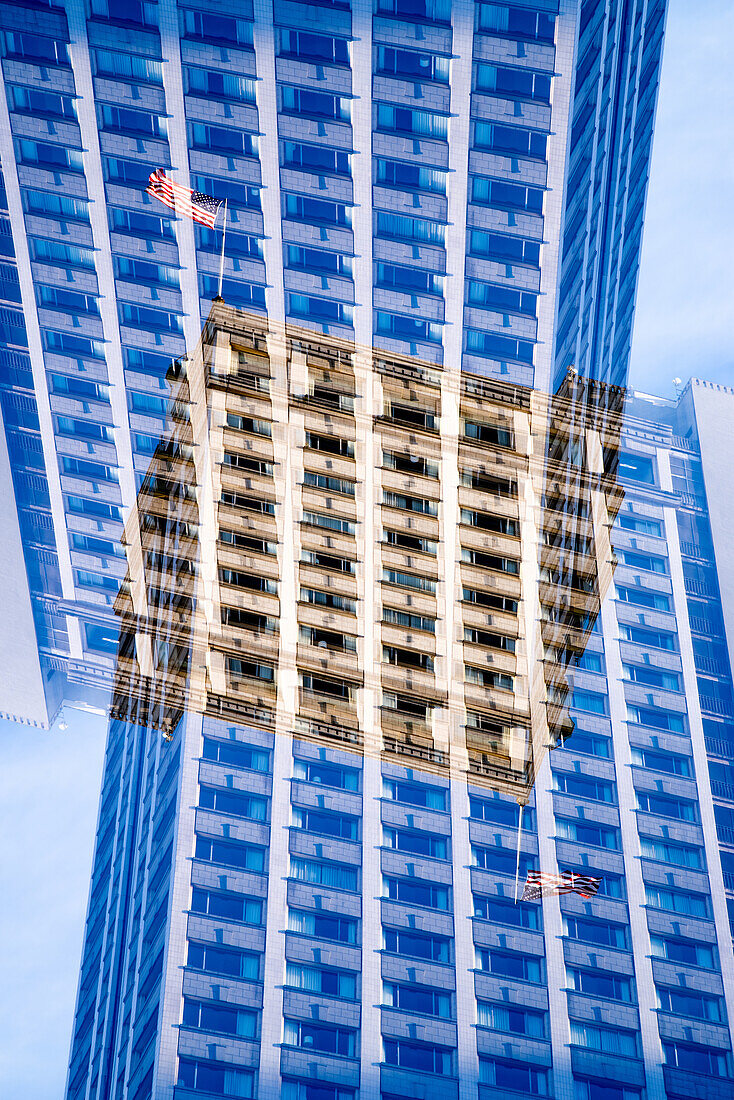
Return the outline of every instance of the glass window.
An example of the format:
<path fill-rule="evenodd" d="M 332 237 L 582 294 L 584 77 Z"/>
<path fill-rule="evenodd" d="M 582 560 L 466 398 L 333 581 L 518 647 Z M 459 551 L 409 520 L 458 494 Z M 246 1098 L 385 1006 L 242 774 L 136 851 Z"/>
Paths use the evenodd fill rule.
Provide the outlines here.
<path fill-rule="evenodd" d="M 408 217 L 379 209 L 376 213 L 376 231 L 378 236 L 383 237 L 402 240 L 411 240 L 436 245 L 443 247 L 445 240 L 445 225 L 428 219 Z"/>
<path fill-rule="evenodd" d="M 540 921 L 540 907 L 530 906 L 518 906 L 502 897 L 481 895 L 474 893 L 473 898 L 473 914 L 475 918 L 487 920 L 502 924 L 506 924 L 533 929 L 538 929 Z"/>
<path fill-rule="evenodd" d="M 606 1028 L 570 1020 L 570 1035 L 571 1043 L 585 1048 L 602 1052 L 630 1057 L 638 1057 L 637 1032 Z"/>
<path fill-rule="evenodd" d="M 87 648 L 106 656 L 116 657 L 119 639 L 119 631 L 116 625 L 105 626 L 105 625 L 83 622 L 82 624 Z"/>
<path fill-rule="evenodd" d="M 711 970 L 718 968 L 717 950 L 713 944 L 700 943 L 695 941 L 657 936 L 651 937 L 652 953 L 656 957 L 665 958 L 672 962 L 695 966 Z"/>
<path fill-rule="evenodd" d="M 375 158 L 376 174 L 376 182 L 384 186 L 402 189 L 421 190 L 439 194 L 446 194 L 447 172 L 441 169 L 425 167 L 416 162 L 407 163 L 402 161 Z"/>
<path fill-rule="evenodd" d="M 290 864 L 290 876 L 296 880 L 355 892 L 358 888 L 358 869 L 346 864 L 299 859 L 291 857 Z"/>
<path fill-rule="evenodd" d="M 621 453 L 619 459 L 618 474 L 620 478 L 650 484 L 656 484 L 654 460 L 650 457 L 643 455 L 628 453 Z"/>
<path fill-rule="evenodd" d="M 110 228 L 114 232 L 122 232 L 147 239 L 157 237 L 170 240 L 174 240 L 173 220 L 169 217 L 124 210 L 119 208 L 108 206 L 108 216 Z"/>
<path fill-rule="evenodd" d="M 395 1040 L 383 1038 L 384 1059 L 387 1064 L 411 1070 L 448 1075 L 453 1072 L 453 1051 L 449 1048 L 426 1043 L 420 1043 L 403 1040 Z"/>
<path fill-rule="evenodd" d="M 252 1039 L 256 1037 L 258 1017 L 257 1011 L 233 1007 L 222 1002 L 200 1001 L 185 997 L 182 1020 L 183 1026 L 200 1029 L 210 1032 L 230 1035 L 242 1038 Z"/>
<path fill-rule="evenodd" d="M 342 324 L 351 326 L 352 322 L 353 308 L 351 304 L 346 304 L 335 300 L 293 293 L 288 293 L 288 312 L 296 316 L 308 318 L 321 322 Z"/>
<path fill-rule="evenodd" d="M 656 986 L 659 1008 L 663 1011 L 686 1017 L 717 1022 L 722 1021 L 722 1012 L 720 998 L 688 990 L 681 990 Z"/>
<path fill-rule="evenodd" d="M 8 56 L 26 59 L 46 65 L 70 67 L 67 42 L 36 34 L 14 31 L 6 31 L 4 35 L 5 51 Z"/>
<path fill-rule="evenodd" d="M 270 771 L 270 753 L 263 749 L 259 749 L 235 740 L 223 741 L 205 737 L 204 740 L 202 758 L 220 763 L 256 771 L 265 772 Z"/>
<path fill-rule="evenodd" d="M 467 282 L 468 290 L 468 303 L 486 308 L 503 312 L 515 312 L 535 317 L 537 300 L 537 295 L 507 287 L 477 281 L 470 278 Z"/>
<path fill-rule="evenodd" d="M 587 918 L 564 915 L 565 935 L 574 940 L 622 949 L 628 949 L 627 931 L 624 925 Z"/>
<path fill-rule="evenodd" d="M 106 156 L 102 156 L 102 160 L 105 180 L 133 187 L 137 189 L 144 189 L 148 182 L 150 173 L 148 162 L 128 160 Z"/>
<path fill-rule="evenodd" d="M 182 36 L 225 46 L 252 46 L 252 26 L 251 22 L 225 16 L 215 12 L 199 10 L 184 10 L 179 12 L 181 31 Z"/>
<path fill-rule="evenodd" d="M 474 125 L 474 144 L 476 148 L 512 156 L 523 156 L 533 159 L 545 159 L 546 153 L 547 135 L 536 131 L 489 122 L 477 121 Z"/>
<path fill-rule="evenodd" d="M 410 805 L 446 811 L 446 794 L 445 790 L 423 784 L 417 784 L 399 780 L 383 779 L 383 797 Z"/>
<path fill-rule="evenodd" d="M 567 967 L 567 973 L 569 985 L 575 991 L 606 999 L 630 1002 L 634 999 L 634 995 L 632 979 L 598 971 L 589 971 Z"/>
<path fill-rule="evenodd" d="M 479 1001 L 477 1007 L 478 1025 L 488 1027 L 505 1033 L 518 1034 L 536 1038 L 545 1038 L 545 1014 L 530 1009 L 502 1004 L 497 1004 Z"/>
<path fill-rule="evenodd" d="M 422 137 L 427 137 L 437 140 L 446 140 L 448 133 L 448 116 L 396 106 L 391 104 L 377 103 L 377 129 L 389 132 L 406 133 Z"/>
<path fill-rule="evenodd" d="M 618 515 L 615 525 L 624 530 L 628 530 L 657 537 L 662 537 L 662 523 L 658 520 L 626 513 L 623 513 Z"/>
<path fill-rule="evenodd" d="M 351 116 L 351 99 L 313 90 L 285 85 L 281 85 L 281 105 L 282 113 L 315 118 L 323 118 L 331 120 L 349 120 Z"/>
<path fill-rule="evenodd" d="M 517 339 L 512 337 L 502 336 L 489 332 L 468 328 L 466 332 L 465 345 L 467 352 L 484 356 L 515 360 L 532 365 L 534 345 L 531 341 Z"/>
<path fill-rule="evenodd" d="M 136 82 L 144 82 L 162 85 L 162 63 L 133 53 L 121 53 L 98 49 L 92 49 L 91 53 L 96 74 Z"/>
<path fill-rule="evenodd" d="M 376 315 L 376 333 L 399 339 L 435 343 L 440 343 L 442 339 L 443 327 L 442 323 L 436 323 L 398 314 L 388 313 L 377 310 Z"/>
<path fill-rule="evenodd" d="M 433 54 L 411 50 L 397 49 L 385 46 L 378 46 L 376 68 L 379 72 L 416 81 L 433 81 L 444 84 L 448 83 L 450 63 L 449 58 Z"/>
<path fill-rule="evenodd" d="M 143 111 L 103 104 L 98 109 L 101 129 L 150 138 L 167 138 L 167 119 L 162 116 Z"/>
<path fill-rule="evenodd" d="M 419 21 L 434 22 L 446 24 L 450 22 L 451 6 L 451 0 L 378 0 L 377 10 L 381 13 L 412 21 Z"/>
<path fill-rule="evenodd" d="M 245 131 L 227 127 L 213 126 L 200 123 L 189 123 L 190 144 L 192 148 L 209 151 L 227 156 L 257 157 L 258 153 L 258 136 Z"/>
<path fill-rule="evenodd" d="M 535 267 L 539 267 L 540 243 L 518 237 L 476 230 L 472 230 L 470 234 L 470 250 L 471 254 L 498 260 L 530 265 Z"/>
<path fill-rule="evenodd" d="M 599 847 L 617 851 L 620 847 L 618 830 L 612 827 L 605 826 L 557 817 L 556 822 L 557 836 L 589 846 Z"/>
<path fill-rule="evenodd" d="M 540 983 L 543 979 L 542 973 L 542 960 L 538 957 L 520 954 L 519 952 L 504 952 L 494 949 L 476 948 L 476 963 L 477 969 L 499 976 L 536 983 Z"/>
<path fill-rule="evenodd" d="M 334 996 L 354 1000 L 357 995 L 357 988 L 356 975 L 351 972 L 340 970 L 302 965 L 296 963 L 286 962 L 286 986 L 314 993 L 330 996 Z"/>
<path fill-rule="evenodd" d="M 117 278 L 128 280 L 135 283 L 155 284 L 179 288 L 179 272 L 176 268 L 123 256 L 113 256 Z"/>
<path fill-rule="evenodd" d="M 98 297 L 64 289 L 59 287 L 44 285 L 37 285 L 36 290 L 39 305 L 52 309 L 62 310 L 75 314 L 86 314 L 99 316 Z"/>
<path fill-rule="evenodd" d="M 555 16 L 544 12 L 538 12 L 506 4 L 490 3 L 480 3 L 478 29 L 485 31 L 522 39 L 527 38 L 549 43 L 554 42 Z"/>
<path fill-rule="evenodd" d="M 358 840 L 358 819 L 349 815 L 339 814 L 313 809 L 305 809 L 292 807 L 292 823 L 294 827 L 317 834 L 351 840 Z"/>
<path fill-rule="evenodd" d="M 299 57 L 312 61 L 323 63 L 330 63 L 348 66 L 350 62 L 349 51 L 349 44 L 348 39 L 283 28 L 280 32 L 280 55 L 285 56 Z"/>
<path fill-rule="evenodd" d="M 548 73 L 537 72 L 532 70 L 497 66 L 479 62 L 476 69 L 476 87 L 479 91 L 549 103 L 550 99 L 551 77 Z"/>
<path fill-rule="evenodd" d="M 442 1018 L 450 1018 L 452 1014 L 452 1000 L 451 993 L 438 990 L 423 986 L 414 986 L 386 981 L 383 985 L 383 994 L 384 1004 L 400 1009 L 406 1012 L 417 1013 L 435 1016 Z"/>
<path fill-rule="evenodd" d="M 6 85 L 9 93 L 9 103 L 11 110 L 34 115 L 49 115 L 69 119 L 77 119 L 74 99 L 70 96 L 38 89 L 13 85 Z"/>
<path fill-rule="evenodd" d="M 692 1044 L 677 1042 L 663 1042 L 663 1047 L 666 1064 L 682 1070 L 695 1073 L 721 1077 L 728 1076 L 728 1059 L 725 1051 Z"/>
<path fill-rule="evenodd" d="M 288 1080 L 284 1078 L 282 1082 L 280 1095 L 282 1100 L 355 1100 L 355 1093 L 353 1089 L 345 1088 L 336 1085 L 313 1081 Z"/>
<path fill-rule="evenodd" d="M 480 1081 L 501 1090 L 515 1091 L 526 1096 L 544 1096 L 548 1094 L 547 1071 L 516 1061 L 505 1061 L 480 1057 Z"/>
<path fill-rule="evenodd" d="M 192 893 L 191 908 L 193 912 L 204 914 L 221 919 L 230 920 L 258 926 L 262 924 L 264 903 L 261 899 L 249 897 L 239 894 L 193 886 Z"/>
<path fill-rule="evenodd" d="M 21 163 L 34 165 L 48 168 L 53 171 L 59 169 L 80 174 L 84 172 L 83 156 L 81 150 L 68 148 L 59 144 L 33 141 L 26 139 L 16 139 L 16 146 L 18 158 Z"/>
<path fill-rule="evenodd" d="M 627 704 L 627 721 L 655 729 L 679 733 L 685 733 L 685 719 L 683 715 L 673 713 L 657 708 L 636 706 Z"/>
<path fill-rule="evenodd" d="M 646 885 L 646 904 L 653 908 L 669 911 L 706 919 L 711 917 L 710 901 L 707 895 Z"/>
<path fill-rule="evenodd" d="M 341 204 L 285 192 L 284 196 L 285 202 L 284 216 L 291 219 L 311 223 L 321 223 L 349 227 L 351 223 L 351 208 Z"/>
<path fill-rule="evenodd" d="M 208 838 L 200 835 L 196 837 L 195 858 L 208 862 L 258 873 L 262 873 L 265 867 L 265 849 L 252 845 L 238 843 L 234 841 Z"/>
<path fill-rule="evenodd" d="M 624 678 L 629 682 L 639 683 L 648 686 L 657 687 L 669 691 L 680 691 L 680 678 L 678 673 L 667 671 L 647 665 L 639 666 L 626 663 L 623 666 Z"/>
<path fill-rule="evenodd" d="M 384 946 L 385 951 L 410 957 L 428 960 L 441 963 L 449 963 L 451 958 L 451 941 L 445 937 L 410 930 L 383 928 Z"/>
<path fill-rule="evenodd" d="M 356 1033 L 352 1030 L 305 1021 L 284 1018 L 283 1042 L 288 1045 L 304 1048 L 313 1051 L 353 1058 L 356 1054 Z"/>
<path fill-rule="evenodd" d="M 519 210 L 542 214 L 543 202 L 543 193 L 542 189 L 524 186 L 499 180 L 488 179 L 483 177 L 473 177 L 471 196 L 473 202 L 500 208 Z"/>
<path fill-rule="evenodd" d="M 89 221 L 89 207 L 87 201 L 60 194 L 24 189 L 22 193 L 25 208 L 28 212 L 56 216 L 65 219 L 87 222 Z"/>
<path fill-rule="evenodd" d="M 616 793 L 614 784 L 576 773 L 554 772 L 554 789 L 581 798 L 610 803 L 616 801 Z"/>
<path fill-rule="evenodd" d="M 357 921 L 351 918 L 341 916 L 320 911 L 309 912 L 288 908 L 288 927 L 289 931 L 312 936 L 317 938 L 353 944 L 357 942 Z"/>
<path fill-rule="evenodd" d="M 255 93 L 255 80 L 250 78 L 222 71 L 201 69 L 190 66 L 183 66 L 186 91 L 190 94 L 202 95 L 220 100 L 224 99 L 239 102 L 254 103 L 256 98 Z M 206 188 L 194 188 L 212 195 L 215 192 Z"/>
<path fill-rule="evenodd" d="M 307 172 L 348 176 L 351 171 L 351 155 L 345 151 L 324 145 L 319 145 L 286 141 L 282 145 L 282 163 L 286 166 L 298 168 Z"/>
<path fill-rule="evenodd" d="M 686 821 L 698 821 L 697 804 L 694 802 L 637 790 L 637 797 L 638 807 L 641 811 Z"/>
<path fill-rule="evenodd" d="M 354 791 L 359 790 L 359 771 L 337 764 L 318 761 L 309 761 L 297 758 L 294 762 L 294 778 L 310 783 Z"/>
<path fill-rule="evenodd" d="M 220 788 L 201 785 L 199 795 L 199 806 L 206 809 L 216 810 L 221 813 L 262 821 L 267 820 L 267 799 L 244 792 L 230 789 L 225 790 Z"/>

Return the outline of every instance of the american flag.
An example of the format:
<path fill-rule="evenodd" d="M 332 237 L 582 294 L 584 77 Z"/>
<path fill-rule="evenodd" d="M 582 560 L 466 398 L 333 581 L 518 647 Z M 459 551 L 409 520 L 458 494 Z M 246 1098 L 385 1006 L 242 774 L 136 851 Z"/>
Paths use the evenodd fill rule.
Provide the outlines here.
<path fill-rule="evenodd" d="M 219 210 L 223 202 L 212 197 L 175 183 L 167 177 L 163 169 L 157 169 L 150 174 L 148 186 L 146 192 L 180 214 L 208 227 L 213 228 Z"/>
<path fill-rule="evenodd" d="M 521 901 L 536 900 L 544 896 L 574 892 L 585 898 L 593 897 L 598 890 L 603 878 L 566 871 L 559 874 L 554 874 L 537 871 L 529 870 Z"/>

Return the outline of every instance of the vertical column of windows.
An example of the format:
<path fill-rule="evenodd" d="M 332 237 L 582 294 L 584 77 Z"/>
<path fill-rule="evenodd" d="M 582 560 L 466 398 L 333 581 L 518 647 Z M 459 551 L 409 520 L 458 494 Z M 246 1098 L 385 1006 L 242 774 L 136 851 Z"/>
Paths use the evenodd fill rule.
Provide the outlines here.
<path fill-rule="evenodd" d="M 75 83 L 69 60 L 69 32 L 65 15 L 59 12 L 48 18 L 43 35 L 27 32 L 26 10 L 17 6 L 9 16 L 2 40 L 2 68 L 4 87 L 2 110 L 3 147 L 15 150 L 15 163 L 4 163 L 6 191 L 12 220 L 27 230 L 15 240 L 19 296 L 22 300 L 41 444 L 48 485 L 51 516 L 48 526 L 37 512 L 36 537 L 48 544 L 52 530 L 64 531 L 66 502 L 54 438 L 60 427 L 60 413 L 50 397 L 45 365 L 71 374 L 88 364 L 93 370 L 101 349 L 94 310 L 97 288 L 94 276 L 85 181 L 80 171 L 81 141 L 74 103 Z M 80 656 L 84 644 L 79 622 L 59 615 L 50 624 L 39 608 L 38 626 L 45 645 Z M 61 593 L 71 598 L 76 583 L 67 543 L 59 544 L 58 570 Z M 82 285 L 81 304 L 89 307 L 89 316 L 74 317 L 79 302 L 74 296 L 57 298 L 57 288 L 69 289 L 69 278 Z M 88 335 L 74 334 L 75 320 Z M 46 128 L 42 142 L 39 138 L 39 125 Z M 68 427 L 72 429 L 74 417 L 68 417 Z M 64 446 L 58 446 L 62 463 Z M 29 408 L 24 415 L 33 418 Z"/>
<path fill-rule="evenodd" d="M 477 7 L 472 80 L 468 202 L 466 217 L 468 229 L 464 321 L 464 369 L 480 374 L 510 374 L 513 379 L 532 386 L 536 343 L 538 339 L 539 246 L 544 237 L 543 211 L 546 188 L 555 184 L 555 146 L 564 140 L 563 107 L 570 93 L 570 82 L 555 75 L 555 40 L 558 29 L 560 55 L 567 53 L 565 19 L 552 14 L 511 8 L 506 19 L 497 4 Z M 550 142 L 552 81 L 554 129 L 561 131 L 561 137 Z M 553 203 L 552 222 L 561 217 Z"/>
<path fill-rule="evenodd" d="M 436 8 L 429 12 L 398 10 L 388 5 L 378 10 L 374 23 L 373 60 L 373 129 L 372 152 L 374 231 L 374 343 L 391 351 L 413 355 L 430 362 L 442 363 L 445 318 L 446 230 L 448 219 L 451 44 L 452 34 L 447 11 Z"/>
<path fill-rule="evenodd" d="M 168 974 L 167 1001 L 170 1013 L 182 1012 L 177 1044 L 177 1083 L 181 1086 L 242 1095 L 254 1095 L 261 1037 L 261 1012 L 265 975 L 265 928 L 274 761 L 272 733 L 252 727 L 227 727 L 219 720 L 193 721 L 187 737 L 193 749 L 200 744 L 200 757 L 183 781 L 194 788 L 196 804 L 190 814 L 195 844 L 189 880 L 182 851 L 180 862 L 188 880 L 178 884 L 179 905 L 184 896 L 186 956 L 182 986 L 179 966 Z M 163 1073 L 174 1072 L 176 1050 L 164 1040 L 160 1057 Z"/>
<path fill-rule="evenodd" d="M 275 3 L 275 26 L 277 122 L 283 243 L 282 260 L 286 314 L 296 322 L 333 335 L 352 337 L 354 300 L 353 271 L 354 243 L 351 227 L 354 193 L 353 176 L 356 157 L 369 155 L 355 147 L 351 122 L 354 91 L 352 85 L 352 16 L 347 5 L 297 5 L 294 9 Z M 310 26 L 304 30 L 300 15 L 309 14 Z"/>
<path fill-rule="evenodd" d="M 726 741 L 709 733 L 714 726 L 707 688 L 712 667 L 701 666 L 700 636 L 714 643 L 717 637 L 716 620 L 721 614 L 714 569 L 706 577 L 703 562 L 714 563 L 698 455 L 658 450 L 657 463 L 661 485 L 679 494 L 678 509 L 665 508 L 662 520 L 668 543 L 672 594 L 678 618 L 678 638 L 690 736 L 690 765 L 696 780 L 695 824 L 679 816 L 667 837 L 678 842 L 664 853 L 676 872 L 668 877 L 668 889 L 657 889 L 653 899 L 657 920 L 652 941 L 654 954 L 661 961 L 654 963 L 664 1057 L 666 1087 L 671 1088 L 689 1072 L 706 1073 L 715 1078 L 729 1072 L 731 1037 L 723 1023 L 732 1011 L 730 902 L 725 899 L 728 888 L 726 848 L 719 849 L 718 839 L 726 843 L 726 833 L 719 834 L 727 789 L 716 785 L 717 767 L 709 758 L 725 752 Z M 696 1030 L 685 1034 L 695 1042 L 682 1041 L 679 1017 L 687 1013 L 697 1024 Z M 674 984 L 690 987 L 682 1000 Z M 708 616 L 709 626 L 704 632 L 701 616 Z M 677 775 L 682 762 L 674 761 Z"/>
<path fill-rule="evenodd" d="M 307 1097 L 308 1081 L 315 1060 L 321 1087 L 344 1090 L 344 1097 L 353 1100 L 360 1085 L 360 1044 L 362 964 L 360 947 L 363 933 L 359 895 L 362 889 L 361 848 L 363 823 L 362 762 L 359 755 L 318 747 L 312 742 L 294 740 L 290 803 L 289 862 L 286 904 L 285 975 L 281 1064 L 283 1095 Z"/>
<path fill-rule="evenodd" d="M 256 94 L 257 81 L 252 4 L 238 8 L 237 17 L 209 12 L 203 6 L 179 8 L 180 55 L 191 187 L 227 202 L 227 240 L 222 294 L 227 302 L 240 309 L 264 310 L 266 277 L 263 261 L 264 228 L 261 207 L 262 180 L 260 122 Z M 202 316 L 207 313 L 212 299 L 218 292 L 218 275 L 224 213 L 221 212 L 214 230 L 198 225 L 194 227 Z"/>
<path fill-rule="evenodd" d="M 58 560 L 54 536 L 49 486 L 43 462 L 43 448 L 25 321 L 21 310 L 22 294 L 8 208 L 9 202 L 3 175 L 0 168 L 0 296 L 3 331 L 1 404 L 4 429 L 12 468 L 15 495 L 38 645 L 60 657 L 69 651 L 65 618 L 52 610 L 43 598 L 50 595 L 60 597 L 62 592 Z"/>

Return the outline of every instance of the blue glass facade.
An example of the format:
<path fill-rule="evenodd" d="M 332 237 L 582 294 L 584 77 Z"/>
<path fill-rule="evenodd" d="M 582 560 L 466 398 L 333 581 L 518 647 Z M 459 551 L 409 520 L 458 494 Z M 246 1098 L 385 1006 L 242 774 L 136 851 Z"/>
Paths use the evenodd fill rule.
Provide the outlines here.
<path fill-rule="evenodd" d="M 16 228 L 19 280 L 5 281 L 7 317 L 26 318 L 33 379 L 32 392 L 7 382 L 8 402 L 37 401 L 55 547 L 47 546 L 56 610 L 33 596 L 46 669 L 88 690 L 112 676 L 111 578 L 123 576 L 115 547 L 164 419 L 163 375 L 170 359 L 194 344 L 217 286 L 220 231 L 179 221 L 144 191 L 150 170 L 163 167 L 178 181 L 229 201 L 224 297 L 234 305 L 439 364 L 459 364 L 467 372 L 549 389 L 568 367 L 619 384 L 625 376 L 664 16 L 663 2 L 452 4 L 446 0 L 311 4 L 280 0 L 270 8 L 241 3 L 234 12 L 199 3 L 70 2 L 6 5 L 2 50 L 4 158 L 9 216 Z M 21 478 L 32 482 L 38 465 L 18 459 Z"/>

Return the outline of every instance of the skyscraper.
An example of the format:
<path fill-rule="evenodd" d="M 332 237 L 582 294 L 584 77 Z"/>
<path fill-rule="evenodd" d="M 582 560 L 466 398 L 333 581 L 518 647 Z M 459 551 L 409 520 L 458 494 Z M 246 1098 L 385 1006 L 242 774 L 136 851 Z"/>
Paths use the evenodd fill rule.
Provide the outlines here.
<path fill-rule="evenodd" d="M 693 382 L 677 405 L 635 395 L 624 419 L 598 383 L 568 380 L 577 400 L 556 402 L 549 417 L 548 468 L 533 495 L 533 404 L 544 396 L 500 382 L 464 380 L 455 453 L 431 366 L 357 349 L 342 340 L 277 328 L 216 303 L 197 352 L 171 370 L 172 416 L 125 532 L 129 569 L 115 608 L 123 624 L 67 1096 L 283 1096 L 300 1100 L 544 1095 L 602 1100 L 730 1096 L 733 959 L 726 890 L 734 896 L 734 865 L 716 840 L 734 849 L 731 670 L 726 641 L 732 595 L 715 554 L 729 539 L 716 448 L 734 407 L 733 392 Z M 520 841 L 520 868 L 573 869 L 602 878 L 599 895 L 514 903 L 515 847 L 523 778 L 536 782 Z M 574 731 L 539 762 L 527 749 L 534 702 L 555 713 L 558 685 L 570 684 Z M 355 395 L 372 378 L 378 413 L 361 423 Z M 453 501 L 460 520 L 452 537 L 434 537 Z M 560 472 L 574 469 L 577 492 L 554 490 Z M 543 640 L 542 662 L 528 650 L 536 622 Z M 611 585 L 609 522 L 618 563 Z M 603 466 L 615 471 L 599 496 Z M 544 669 L 542 696 L 529 682 Z"/>
<path fill-rule="evenodd" d="M 0 710 L 12 717 L 45 725 L 64 697 L 111 685 L 117 641 L 111 603 L 125 568 L 118 540 L 166 418 L 164 374 L 171 359 L 195 345 L 218 283 L 220 231 L 182 221 L 144 193 L 150 170 L 163 168 L 178 182 L 228 201 L 224 298 L 232 305 L 465 373 L 552 390 L 572 364 L 584 376 L 624 385 L 664 18 L 664 0 L 479 3 L 420 0 L 304 4 L 297 0 L 238 4 L 129 0 L 3 5 L 0 117 L 4 198 L 2 403 L 18 512 L 6 535 L 17 561 L 21 532 L 28 586 L 13 592 L 19 627 Z"/>

